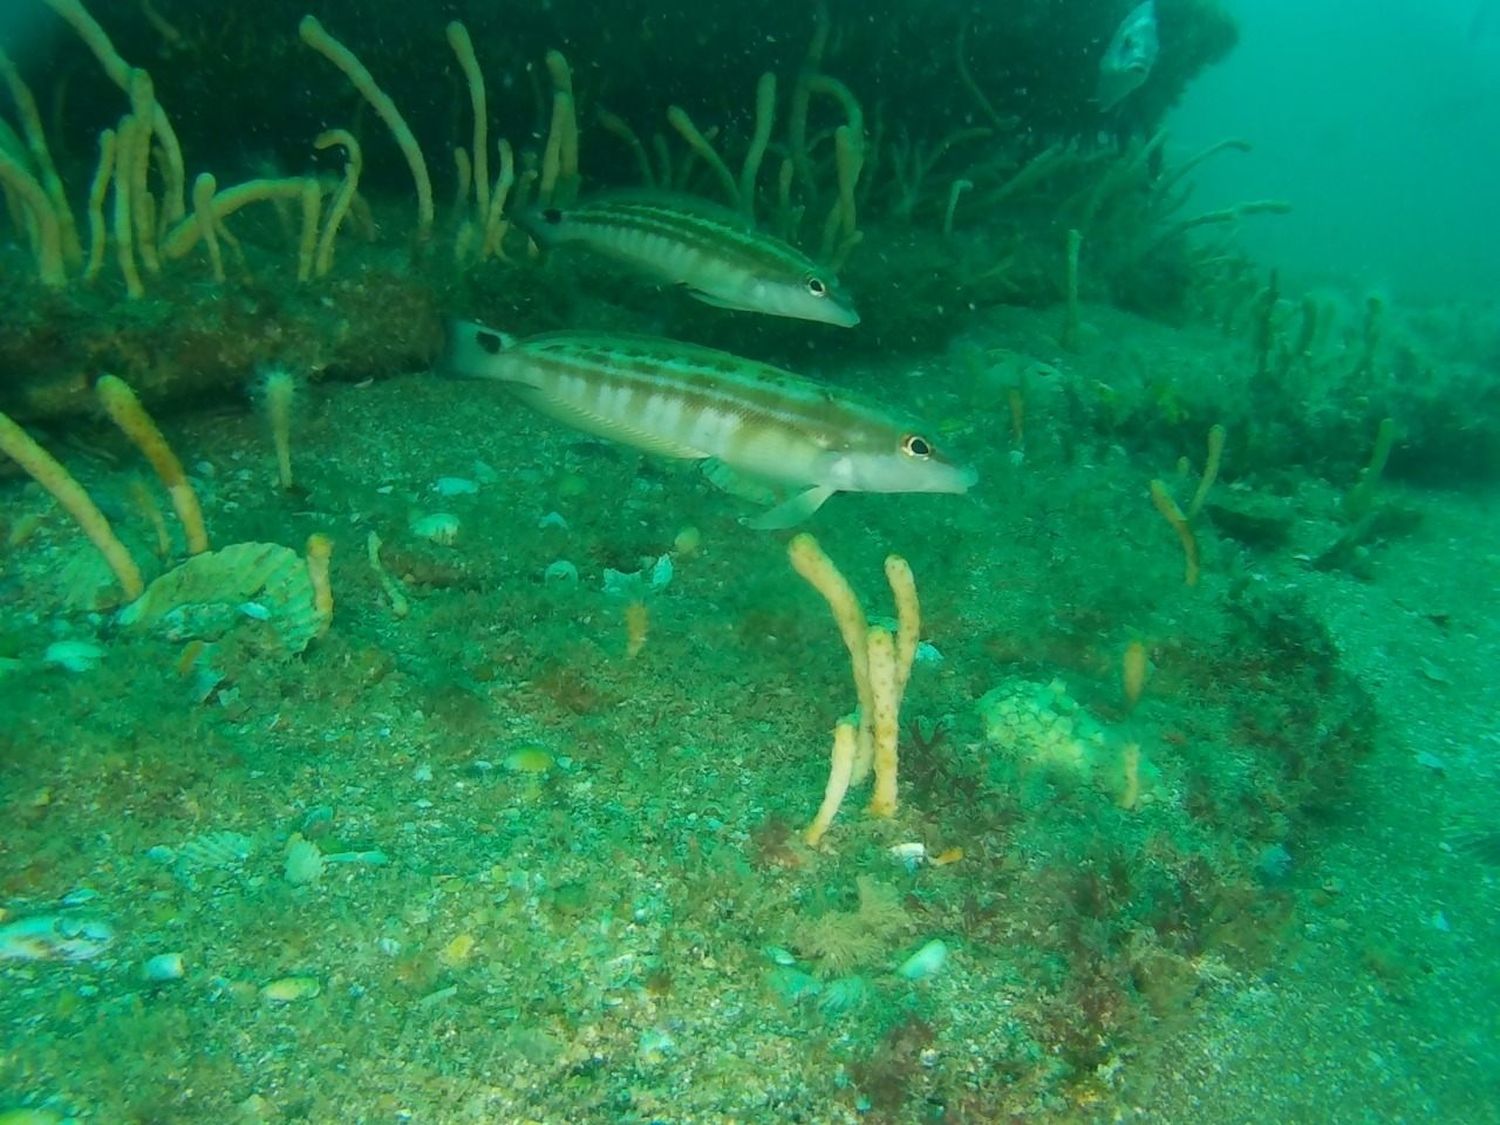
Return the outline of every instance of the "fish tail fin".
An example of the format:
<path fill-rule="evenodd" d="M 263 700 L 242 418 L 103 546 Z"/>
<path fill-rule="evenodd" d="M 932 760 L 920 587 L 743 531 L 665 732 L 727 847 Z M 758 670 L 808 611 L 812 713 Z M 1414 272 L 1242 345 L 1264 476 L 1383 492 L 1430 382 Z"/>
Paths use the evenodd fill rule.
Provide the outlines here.
<path fill-rule="evenodd" d="M 446 375 L 465 378 L 496 378 L 503 357 L 515 344 L 515 338 L 476 322 L 449 319 L 445 326 L 445 346 L 436 370 Z"/>

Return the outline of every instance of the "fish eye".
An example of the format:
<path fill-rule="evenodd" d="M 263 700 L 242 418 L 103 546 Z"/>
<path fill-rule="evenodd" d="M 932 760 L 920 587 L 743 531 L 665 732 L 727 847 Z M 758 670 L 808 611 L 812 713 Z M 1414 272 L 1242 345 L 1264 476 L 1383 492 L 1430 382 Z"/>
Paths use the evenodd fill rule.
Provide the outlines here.
<path fill-rule="evenodd" d="M 902 438 L 901 448 L 904 453 L 919 460 L 929 459 L 933 453 L 933 448 L 930 442 L 920 435 L 911 434 Z"/>
<path fill-rule="evenodd" d="M 827 296 L 828 292 L 828 288 L 825 282 L 817 276 L 811 275 L 806 278 L 804 283 L 806 288 L 810 295 L 819 298 Z"/>

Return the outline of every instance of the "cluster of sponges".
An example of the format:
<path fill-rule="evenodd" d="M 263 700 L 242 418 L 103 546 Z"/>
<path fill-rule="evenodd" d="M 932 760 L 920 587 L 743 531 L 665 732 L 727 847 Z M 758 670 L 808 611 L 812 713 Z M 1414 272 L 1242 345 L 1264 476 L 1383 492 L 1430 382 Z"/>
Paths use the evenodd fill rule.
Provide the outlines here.
<path fill-rule="evenodd" d="M 128 604 L 118 618 L 120 625 L 149 625 L 195 607 L 227 607 L 240 614 L 252 598 L 267 603 L 250 612 L 269 622 L 288 651 L 298 652 L 328 629 L 333 609 L 329 570 L 332 543 L 325 535 L 313 534 L 307 542 L 305 558 L 274 544 L 242 543 L 211 552 L 199 499 L 169 443 L 131 388 L 122 379 L 105 374 L 95 386 L 101 407 L 150 463 L 168 493 L 181 526 L 188 559 L 147 585 L 139 564 L 95 502 L 71 473 L 7 415 L 0 413 L 0 452 L 12 458 L 70 514 L 109 566 Z M 290 456 L 285 433 L 275 423 L 278 463 L 281 479 L 290 483 Z M 149 507 L 163 555 L 171 553 L 171 539 L 154 504 Z M 272 387 L 268 394 L 284 397 L 282 390 Z M 279 413 L 273 402 L 273 424 Z"/>
<path fill-rule="evenodd" d="M 860 603 L 846 579 L 810 535 L 803 532 L 791 541 L 788 552 L 791 565 L 827 600 L 850 656 L 859 710 L 855 716 L 839 720 L 835 729 L 829 778 L 821 808 L 803 836 L 808 844 L 815 845 L 828 829 L 850 785 L 863 781 L 874 768 L 874 784 L 869 810 L 876 816 L 893 817 L 897 806 L 897 781 L 899 712 L 918 643 L 920 613 L 913 575 L 905 560 L 893 554 L 887 558 L 884 569 L 898 610 L 896 634 L 883 627 L 870 624 Z"/>
<path fill-rule="evenodd" d="M 1004 760 L 1024 778 L 1035 778 L 1055 786 L 1094 785 L 1122 808 L 1132 809 L 1150 797 L 1157 785 L 1157 773 L 1142 754 L 1139 744 L 1117 736 L 1100 724 L 1068 692 L 1066 684 L 1059 680 L 1046 683 L 1011 678 L 986 693 L 976 704 L 987 740 L 1004 755 Z"/>

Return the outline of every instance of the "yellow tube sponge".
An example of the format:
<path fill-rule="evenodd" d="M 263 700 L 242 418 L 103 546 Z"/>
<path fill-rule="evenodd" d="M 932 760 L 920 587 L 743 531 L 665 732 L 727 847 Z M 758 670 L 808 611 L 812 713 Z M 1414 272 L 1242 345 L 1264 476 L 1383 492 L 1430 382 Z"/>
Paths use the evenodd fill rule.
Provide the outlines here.
<path fill-rule="evenodd" d="M 128 384 L 116 376 L 104 375 L 96 385 L 96 393 L 106 412 L 147 459 L 168 491 L 183 528 L 189 552 L 196 555 L 208 549 L 208 541 L 197 496 L 187 479 L 179 460 Z"/>
<path fill-rule="evenodd" d="M 60 223 L 52 203 L 38 181 L 18 162 L 0 149 L 0 183 L 17 195 L 31 214 L 35 233 L 35 249 L 39 274 L 42 283 L 49 288 L 62 288 L 66 283 Z"/>
<path fill-rule="evenodd" d="M 857 727 L 845 718 L 837 723 L 832 747 L 829 776 L 822 802 L 813 821 L 804 831 L 803 839 L 810 846 L 816 846 L 826 833 L 841 806 L 850 783 L 857 741 Z"/>
<path fill-rule="evenodd" d="M 392 100 L 378 85 L 371 74 L 351 51 L 326 31 L 316 17 L 307 14 L 299 24 L 299 35 L 303 42 L 333 63 L 367 100 L 390 130 L 407 161 L 414 179 L 418 198 L 418 243 L 425 243 L 430 236 L 434 218 L 434 208 L 431 183 L 426 163 L 415 136 Z"/>
<path fill-rule="evenodd" d="M 787 549 L 792 567 L 821 594 L 828 603 L 850 656 L 861 718 L 859 744 L 854 767 L 853 781 L 859 782 L 868 772 L 873 751 L 871 736 L 873 711 L 867 643 L 868 625 L 864 611 L 848 582 L 809 533 L 801 533 L 793 538 Z"/>
<path fill-rule="evenodd" d="M 473 118 L 473 179 L 476 201 L 476 212 L 482 222 L 488 212 L 490 185 L 488 179 L 487 146 L 487 100 L 483 76 L 475 54 L 471 38 L 464 24 L 458 21 L 448 23 L 446 31 L 448 41 L 458 60 L 469 89 Z"/>
<path fill-rule="evenodd" d="M 139 568 L 102 513 L 75 478 L 10 418 L 0 412 L 0 450 L 17 462 L 25 472 L 38 482 L 70 515 L 104 558 L 118 581 L 127 599 L 134 600 L 144 591 L 144 584 Z"/>

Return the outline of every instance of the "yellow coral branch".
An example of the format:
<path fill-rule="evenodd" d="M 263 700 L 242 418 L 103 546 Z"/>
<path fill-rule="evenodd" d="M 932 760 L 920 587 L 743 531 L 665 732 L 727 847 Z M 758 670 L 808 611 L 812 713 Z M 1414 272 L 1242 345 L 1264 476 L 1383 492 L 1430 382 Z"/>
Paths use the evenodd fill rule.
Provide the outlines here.
<path fill-rule="evenodd" d="M 50 288 L 61 288 L 66 284 L 63 251 L 59 220 L 53 206 L 41 184 L 17 161 L 0 149 L 0 183 L 15 193 L 30 212 L 35 233 L 35 250 L 40 278 L 43 284 Z"/>
<path fill-rule="evenodd" d="M 417 241 L 423 245 L 430 236 L 435 214 L 431 183 L 426 163 L 415 136 L 393 101 L 378 85 L 371 74 L 350 50 L 326 31 L 317 18 L 309 14 L 299 23 L 299 34 L 303 42 L 332 62 L 367 100 L 390 130 L 407 161 L 416 186 L 418 218 Z"/>
<path fill-rule="evenodd" d="M 11 457 L 67 511 L 106 561 L 128 599 L 133 600 L 143 592 L 144 584 L 139 568 L 102 513 L 67 469 L 40 446 L 7 415 L 0 413 L 0 451 Z"/>
<path fill-rule="evenodd" d="M 468 32 L 464 24 L 458 21 L 448 23 L 446 31 L 448 41 L 458 60 L 468 85 L 473 117 L 472 170 L 477 215 L 482 223 L 488 214 L 490 185 L 488 180 L 487 99 L 483 76 Z"/>
<path fill-rule="evenodd" d="M 350 132 L 341 128 L 322 132 L 314 141 L 314 147 L 320 150 L 337 145 L 343 146 L 346 153 L 344 176 L 332 200 L 316 252 L 315 274 L 320 277 L 326 275 L 331 269 L 337 232 L 355 197 L 362 168 L 362 154 L 358 142 Z"/>
<path fill-rule="evenodd" d="M 118 52 L 103 29 L 88 12 L 80 0 L 43 0 L 49 7 L 73 27 L 99 62 L 110 80 L 128 95 L 131 91 L 132 68 Z M 150 134 L 154 133 L 161 141 L 164 157 L 163 177 L 165 184 L 165 218 L 168 223 L 179 221 L 186 213 L 186 174 L 179 141 L 160 103 L 153 103 L 151 117 L 143 123 L 148 135 L 144 146 L 150 150 Z"/>
<path fill-rule="evenodd" d="M 83 260 L 77 229 L 62 183 L 53 163 L 34 98 L 6 53 L 0 48 L 0 74 L 9 88 L 36 169 L 37 177 L 52 207 L 58 222 L 62 253 L 66 262 L 77 268 Z"/>
<path fill-rule="evenodd" d="M 197 554 L 208 549 L 208 541 L 198 500 L 179 460 L 128 384 L 116 376 L 104 374 L 96 385 L 96 393 L 106 412 L 150 463 L 168 492 L 183 528 L 189 553 Z"/>

